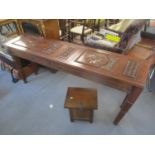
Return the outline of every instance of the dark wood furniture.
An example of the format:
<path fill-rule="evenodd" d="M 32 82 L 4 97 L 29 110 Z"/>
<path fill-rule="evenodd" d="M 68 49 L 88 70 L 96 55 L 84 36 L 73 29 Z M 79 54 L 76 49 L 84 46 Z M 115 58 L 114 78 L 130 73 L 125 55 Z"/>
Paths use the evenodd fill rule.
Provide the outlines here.
<path fill-rule="evenodd" d="M 117 19 L 105 19 L 104 25 L 106 28 L 114 24 L 116 24 L 121 20 Z"/>
<path fill-rule="evenodd" d="M 16 36 L 20 33 L 19 28 L 17 21 L 18 20 L 12 19 L 0 19 L 0 26 L 6 26 L 7 29 L 8 27 L 8 32 L 4 34 L 0 35 L 0 65 L 2 70 L 6 70 L 10 72 L 11 76 L 12 82 L 16 83 L 18 80 L 22 79 L 21 74 L 22 71 L 25 77 L 27 77 L 33 73 L 37 73 L 38 69 L 37 65 L 34 63 L 30 62 L 26 60 L 21 60 L 20 64 L 21 68 L 21 70 L 19 70 L 15 67 L 17 66 L 15 62 L 15 61 L 12 56 L 8 54 L 6 49 L 4 49 L 2 45 L 3 43 L 4 42 Z M 27 82 L 26 79 L 24 80 L 25 84 Z M 13 26 L 15 27 L 12 27 Z"/>
<path fill-rule="evenodd" d="M 24 30 L 24 24 L 31 24 L 37 28 L 41 36 L 45 37 L 46 38 L 59 39 L 59 27 L 58 20 L 54 19 L 18 19 L 17 22 L 17 24 L 19 28 L 19 32 L 20 34 L 24 34 L 26 30 Z"/>
<path fill-rule="evenodd" d="M 86 19 L 82 19 L 84 20 L 70 20 L 70 26 L 71 24 L 69 33 L 70 39 L 70 40 L 72 43 L 75 36 L 76 35 L 80 35 L 82 43 L 84 43 L 84 37 L 89 34 L 93 32 L 94 32 L 96 20 L 94 19 L 88 19 L 90 20 Z"/>
<path fill-rule="evenodd" d="M 128 92 L 121 106 L 120 111 L 114 121 L 113 123 L 117 125 L 124 116 L 136 101 L 145 86 L 148 74 L 150 68 L 150 64 L 146 61 L 135 58 L 129 57 L 131 56 L 122 55 L 103 50 L 94 49 L 73 44 L 57 40 L 47 39 L 40 37 L 35 37 L 23 35 L 9 41 L 5 44 L 10 54 L 15 58 L 16 62 L 20 62 L 21 58 L 26 59 L 31 61 L 42 65 L 69 73 L 92 80 L 105 84 L 114 88 L 122 90 Z M 18 69 L 21 70 L 20 64 L 21 63 L 17 63 Z M 23 73 L 21 78 L 25 79 L 26 78 Z"/>
<path fill-rule="evenodd" d="M 57 19 L 18 19 L 17 22 L 17 24 L 19 28 L 19 33 L 22 34 L 27 34 L 39 36 L 43 36 L 44 38 L 53 39 L 62 39 L 60 35 L 59 37 L 59 29 L 60 31 L 59 23 Z M 52 72 L 50 73 L 55 73 L 56 71 L 57 70 L 47 68 Z"/>
<path fill-rule="evenodd" d="M 58 20 L 59 22 L 59 30 L 60 28 L 59 32 L 60 38 L 58 39 L 65 41 L 70 41 L 70 40 L 69 36 L 70 38 L 69 34 L 70 24 L 68 19 L 60 19 Z"/>
<path fill-rule="evenodd" d="M 154 39 L 155 41 L 155 20 L 153 19 L 147 19 L 147 23 L 146 23 L 143 31 L 141 31 L 141 36 L 149 39 Z"/>
<path fill-rule="evenodd" d="M 18 80 L 23 79 L 22 76 L 23 74 L 26 77 L 27 77 L 33 73 L 37 74 L 38 70 L 38 65 L 32 62 L 30 62 L 26 60 L 21 59 L 20 61 L 16 61 L 8 54 L 4 52 L 0 51 L 0 59 L 1 69 L 4 70 L 8 70 L 10 72 L 12 81 L 14 83 L 18 82 Z M 24 82 L 25 83 L 27 83 L 27 81 L 25 77 Z M 20 66 L 20 68 L 19 70 L 17 66 Z M 20 63 L 20 65 L 17 64 Z"/>
<path fill-rule="evenodd" d="M 73 123 L 74 120 L 85 120 L 90 122 L 91 124 L 93 121 L 93 113 L 94 109 L 97 109 L 97 90 L 88 88 L 75 88 L 69 87 L 67 93 L 64 107 L 69 109 L 70 115 L 70 119 Z"/>

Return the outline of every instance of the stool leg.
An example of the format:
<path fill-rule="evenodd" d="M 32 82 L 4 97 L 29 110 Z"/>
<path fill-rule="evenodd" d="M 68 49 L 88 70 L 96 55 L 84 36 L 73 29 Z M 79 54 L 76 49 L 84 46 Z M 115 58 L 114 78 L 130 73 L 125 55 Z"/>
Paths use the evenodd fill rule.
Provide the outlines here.
<path fill-rule="evenodd" d="M 70 121 L 73 122 L 74 122 L 73 116 L 73 112 L 70 108 L 69 113 L 70 111 Z"/>
<path fill-rule="evenodd" d="M 1 62 L 1 70 L 4 71 L 5 70 L 5 66 L 4 62 Z"/>
<path fill-rule="evenodd" d="M 93 123 L 93 110 L 90 110 L 90 123 Z"/>

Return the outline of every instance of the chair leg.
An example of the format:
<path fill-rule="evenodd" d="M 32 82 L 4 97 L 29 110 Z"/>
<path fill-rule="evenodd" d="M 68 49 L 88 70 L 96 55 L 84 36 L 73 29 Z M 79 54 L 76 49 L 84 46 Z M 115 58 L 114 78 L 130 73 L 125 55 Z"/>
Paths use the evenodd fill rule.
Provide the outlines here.
<path fill-rule="evenodd" d="M 151 84 L 150 80 L 150 78 L 147 85 L 148 87 L 148 91 L 151 92 L 152 92 L 151 86 L 150 82 Z"/>
<path fill-rule="evenodd" d="M 71 42 L 71 34 L 72 33 L 68 32 L 68 41 Z"/>
<path fill-rule="evenodd" d="M 12 68 L 10 72 L 11 74 L 12 81 L 13 83 L 17 83 L 19 80 L 18 79 L 14 77 L 13 72 L 14 69 Z"/>
<path fill-rule="evenodd" d="M 72 33 L 70 33 L 70 42 L 73 42 L 74 34 Z"/>
<path fill-rule="evenodd" d="M 3 63 L 1 60 L 1 70 L 4 71 L 5 69 L 4 61 Z"/>
<path fill-rule="evenodd" d="M 0 26 L 0 34 L 3 35 L 2 30 L 2 26 Z"/>
<path fill-rule="evenodd" d="M 81 39 L 83 44 L 84 44 L 84 37 L 85 36 L 81 35 Z"/>

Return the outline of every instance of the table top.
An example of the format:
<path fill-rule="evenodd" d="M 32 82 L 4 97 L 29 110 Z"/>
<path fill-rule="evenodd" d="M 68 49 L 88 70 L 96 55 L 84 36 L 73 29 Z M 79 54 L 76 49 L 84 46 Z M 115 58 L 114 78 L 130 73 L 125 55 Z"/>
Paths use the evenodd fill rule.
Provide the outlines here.
<path fill-rule="evenodd" d="M 146 47 L 150 49 L 151 49 L 155 48 L 155 39 L 142 38 L 141 42 L 138 44 L 143 45 L 145 46 L 143 47 Z"/>
<path fill-rule="evenodd" d="M 128 55 L 132 57 L 135 57 L 141 59 L 149 61 L 147 62 L 150 63 L 150 66 L 155 64 L 155 39 L 142 38 L 142 40 L 135 46 L 130 50 L 128 51 Z"/>
<path fill-rule="evenodd" d="M 146 48 L 146 44 L 139 44 L 133 47 L 133 48 L 128 51 L 128 55 L 132 56 L 130 57 L 134 57 L 144 60 L 149 59 L 154 53 L 152 49 L 148 48 Z"/>
<path fill-rule="evenodd" d="M 86 88 L 75 88 L 69 87 L 67 93 L 64 107 L 66 108 L 70 108 L 77 109 L 75 108 L 84 109 L 97 109 L 97 91 L 96 89 Z"/>
<path fill-rule="evenodd" d="M 140 87 L 144 87 L 146 82 L 149 69 L 149 65 L 146 60 L 142 60 L 128 56 L 110 52 L 108 51 L 95 49 L 69 43 L 61 41 L 42 38 L 43 37 L 38 37 L 26 35 L 22 35 L 15 38 L 6 43 L 5 45 L 9 50 L 12 55 L 19 57 L 38 63 L 42 65 L 60 70 L 79 76 L 94 80 L 101 82 L 104 80 L 115 80 L 118 85 L 122 82 L 127 83 L 128 85 Z"/>

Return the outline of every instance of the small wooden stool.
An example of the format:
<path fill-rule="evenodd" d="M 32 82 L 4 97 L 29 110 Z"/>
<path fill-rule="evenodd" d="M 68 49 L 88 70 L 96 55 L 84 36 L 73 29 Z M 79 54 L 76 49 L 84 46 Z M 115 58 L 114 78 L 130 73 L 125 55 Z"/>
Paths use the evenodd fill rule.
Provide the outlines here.
<path fill-rule="evenodd" d="M 73 123 L 74 120 L 85 120 L 90 122 L 91 124 L 93 121 L 93 110 L 96 109 L 97 109 L 97 90 L 93 89 L 81 88 L 73 88 L 69 87 L 67 93 L 64 107 L 69 109 L 70 115 L 70 119 Z"/>

